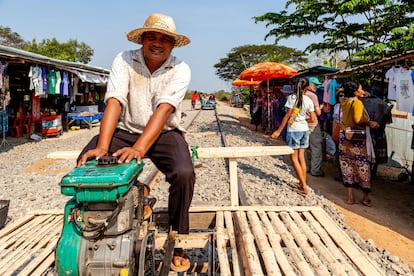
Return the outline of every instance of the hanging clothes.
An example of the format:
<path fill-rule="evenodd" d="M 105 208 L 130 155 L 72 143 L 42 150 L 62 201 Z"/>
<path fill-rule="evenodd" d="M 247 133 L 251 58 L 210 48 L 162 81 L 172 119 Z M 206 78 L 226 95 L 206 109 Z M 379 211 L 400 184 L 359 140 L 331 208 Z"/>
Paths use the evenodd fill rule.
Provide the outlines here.
<path fill-rule="evenodd" d="M 46 94 L 48 89 L 48 83 L 47 79 L 48 77 L 47 72 L 47 68 L 44 68 L 43 66 L 42 71 L 42 76 L 43 82 L 42 80 L 43 88 L 43 94 Z"/>
<path fill-rule="evenodd" d="M 56 81 L 57 83 L 56 75 L 56 71 L 54 69 L 50 69 L 48 73 L 48 80 L 47 78 L 48 86 L 49 91 L 48 89 L 49 94 L 56 94 Z"/>
<path fill-rule="evenodd" d="M 67 72 L 63 72 L 62 75 L 62 80 L 61 91 L 61 95 L 65 96 L 69 96 L 69 74 Z"/>
<path fill-rule="evenodd" d="M 390 100 L 396 100 L 396 77 L 400 72 L 402 67 L 399 67 L 393 66 L 386 72 L 385 76 L 388 80 L 388 93 L 387 98 Z"/>
<path fill-rule="evenodd" d="M 3 64 L 0 60 L 0 90 L 3 86 L 3 75 L 8 65 L 8 63 Z"/>
<path fill-rule="evenodd" d="M 31 66 L 29 72 L 28 76 L 30 81 L 29 88 L 30 90 L 34 90 L 36 96 L 44 95 L 43 87 L 42 82 L 43 82 L 42 73 L 42 69 L 38 66 Z"/>
<path fill-rule="evenodd" d="M 336 98 L 335 100 L 336 92 L 341 86 L 341 84 L 337 82 L 336 78 L 332 78 L 329 82 L 328 84 L 329 96 L 329 104 L 331 105 L 335 105 L 336 103 Z"/>
<path fill-rule="evenodd" d="M 395 75 L 396 93 L 396 107 L 398 110 L 407 112 L 411 114 L 413 110 L 414 102 L 414 87 L 411 76 L 411 71 L 401 67 L 400 72 Z"/>
<path fill-rule="evenodd" d="M 377 97 L 365 97 L 360 99 L 363 102 L 364 106 L 368 113 L 369 119 L 377 122 L 381 125 L 378 129 L 372 129 L 370 130 L 373 141 L 375 154 L 376 158 L 376 163 L 379 164 L 388 162 L 387 143 L 385 129 L 387 124 L 392 123 L 392 116 L 391 112 L 392 106 L 387 104 L 386 102 L 381 99 Z"/>
<path fill-rule="evenodd" d="M 61 75 L 60 71 L 57 71 L 55 72 L 56 76 L 55 92 L 55 94 L 60 95 L 61 95 L 61 89 L 60 91 L 61 83 Z"/>

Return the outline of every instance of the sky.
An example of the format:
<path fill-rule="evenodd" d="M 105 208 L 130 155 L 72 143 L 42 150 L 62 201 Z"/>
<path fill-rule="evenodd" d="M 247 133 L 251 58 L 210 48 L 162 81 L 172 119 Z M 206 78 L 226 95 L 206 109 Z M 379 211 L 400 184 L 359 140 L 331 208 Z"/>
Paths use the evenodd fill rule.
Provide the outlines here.
<path fill-rule="evenodd" d="M 231 91 L 231 82 L 225 82 L 216 76 L 214 65 L 227 55 L 233 48 L 250 44 L 260 45 L 267 44 L 273 44 L 274 38 L 263 39 L 269 31 L 263 22 L 255 23 L 252 17 L 262 15 L 268 12 L 278 12 L 284 9 L 286 0 L 209 0 L 205 1 L 189 0 L 122 0 L 118 1 L 96 0 L 87 0 L 55 1 L 47 0 L 38 1 L 26 0 L 0 0 L 0 25 L 4 27 L 10 27 L 12 31 L 18 33 L 24 40 L 29 41 L 35 38 L 39 42 L 44 39 L 50 39 L 55 38 L 62 43 L 72 39 L 88 44 L 95 52 L 89 65 L 109 69 L 116 54 L 122 51 L 139 48 L 140 45 L 127 41 L 125 33 L 133 29 L 141 27 L 148 16 L 153 13 L 162 13 L 173 17 L 177 28 L 177 32 L 188 36 L 191 40 L 190 45 L 173 49 L 173 54 L 191 66 L 192 78 L 189 89 L 211 93 L 221 90 Z M 295 48 L 302 50 L 309 44 L 298 38 L 280 41 L 279 45 Z"/>

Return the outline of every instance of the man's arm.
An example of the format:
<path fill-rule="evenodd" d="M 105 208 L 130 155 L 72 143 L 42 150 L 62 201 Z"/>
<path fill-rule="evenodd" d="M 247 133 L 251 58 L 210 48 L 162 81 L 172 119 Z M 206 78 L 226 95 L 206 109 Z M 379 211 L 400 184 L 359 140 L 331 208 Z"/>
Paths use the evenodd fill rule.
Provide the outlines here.
<path fill-rule="evenodd" d="M 135 143 L 132 147 L 126 147 L 118 150 L 112 155 L 117 157 L 120 163 L 126 162 L 127 163 L 136 158 L 138 162 L 144 157 L 146 153 L 156 140 L 159 136 L 170 115 L 175 111 L 174 107 L 166 103 L 164 103 L 159 105 L 151 117 L 146 126 L 143 132 Z"/>
<path fill-rule="evenodd" d="M 107 105 L 102 118 L 100 128 L 99 138 L 98 143 L 96 148 L 88 151 L 82 156 L 77 165 L 78 167 L 84 164 L 89 159 L 94 157 L 99 158 L 108 154 L 109 146 L 117 124 L 122 108 L 120 103 L 116 98 L 111 98 L 107 100 Z"/>

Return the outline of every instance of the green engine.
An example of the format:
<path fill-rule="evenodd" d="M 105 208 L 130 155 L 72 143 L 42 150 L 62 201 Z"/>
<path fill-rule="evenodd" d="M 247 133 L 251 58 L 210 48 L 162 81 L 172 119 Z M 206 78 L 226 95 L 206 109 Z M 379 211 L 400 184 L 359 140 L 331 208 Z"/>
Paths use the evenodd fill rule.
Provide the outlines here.
<path fill-rule="evenodd" d="M 144 193 L 144 185 L 137 180 L 143 169 L 143 162 L 139 163 L 134 160 L 128 163 L 118 164 L 116 158 L 108 157 L 93 161 L 87 162 L 84 166 L 74 169 L 62 178 L 60 185 L 62 194 L 74 197 L 67 202 L 64 212 L 64 223 L 62 233 L 56 249 L 56 271 L 58 275 L 137 275 L 138 267 L 137 257 L 141 251 L 139 247 L 140 227 L 143 219 Z"/>

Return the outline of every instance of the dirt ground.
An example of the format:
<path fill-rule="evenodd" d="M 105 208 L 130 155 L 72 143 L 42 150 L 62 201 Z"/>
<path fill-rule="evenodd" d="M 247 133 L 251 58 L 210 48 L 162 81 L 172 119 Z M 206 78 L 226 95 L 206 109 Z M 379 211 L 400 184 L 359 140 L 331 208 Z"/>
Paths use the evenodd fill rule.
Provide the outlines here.
<path fill-rule="evenodd" d="M 334 203 L 336 208 L 344 215 L 345 223 L 359 234 L 363 240 L 372 240 L 377 247 L 388 250 L 391 254 L 399 257 L 407 264 L 414 266 L 414 186 L 407 181 L 400 183 L 397 180 L 398 174 L 404 170 L 402 169 L 379 165 L 377 173 L 372 182 L 372 191 L 371 195 L 372 207 L 367 207 L 361 204 L 348 205 L 345 201 L 346 197 L 346 190 L 342 184 L 334 179 L 337 174 L 332 159 L 328 156 L 327 160 L 323 165 L 323 169 L 325 173 L 325 177 L 314 177 L 308 174 L 308 185 Z M 249 114 L 239 107 L 237 114 L 241 123 L 255 131 L 255 126 L 250 124 Z M 355 198 L 360 200 L 362 197 L 362 192 L 357 189 L 354 193 Z M 263 132 L 259 126 L 258 134 L 269 137 L 269 134 Z M 277 139 L 274 144 L 284 144 L 283 140 Z"/>

